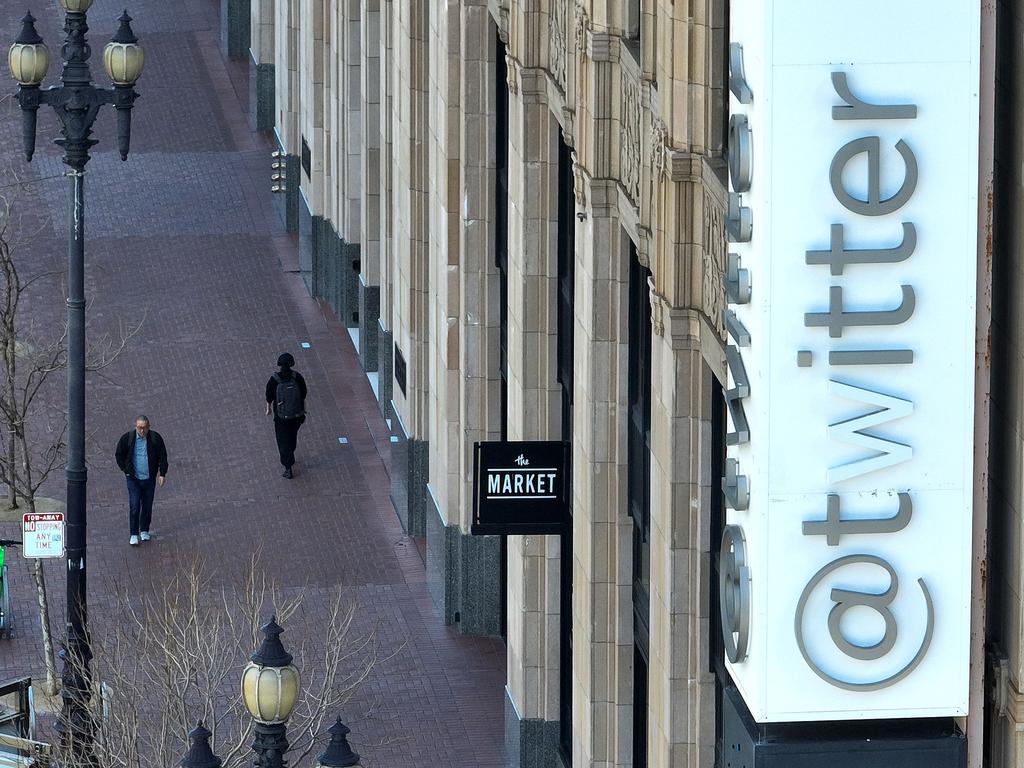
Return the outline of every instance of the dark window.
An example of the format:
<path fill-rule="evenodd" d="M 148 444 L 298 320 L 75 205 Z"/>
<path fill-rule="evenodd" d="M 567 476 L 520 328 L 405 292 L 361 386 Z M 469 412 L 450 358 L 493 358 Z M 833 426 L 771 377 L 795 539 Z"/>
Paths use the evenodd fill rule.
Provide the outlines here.
<path fill-rule="evenodd" d="M 625 20 L 624 21 L 625 35 L 627 39 L 637 42 L 640 38 L 642 23 L 642 0 L 628 0 L 624 5 Z"/>
<path fill-rule="evenodd" d="M 507 440 L 508 428 L 508 194 L 508 105 L 507 66 L 505 56 L 505 47 L 500 38 L 496 24 L 493 28 L 495 46 L 495 110 L 495 155 L 496 159 L 495 182 L 495 261 L 498 273 L 500 326 L 499 341 L 500 409 L 500 440 Z M 500 553 L 501 637 L 505 638 L 507 634 L 507 537 L 502 535 Z"/>
<path fill-rule="evenodd" d="M 495 257 L 499 280 L 500 330 L 499 364 L 501 381 L 501 440 L 507 440 L 508 386 L 508 251 L 507 247 L 508 235 L 508 107 L 507 66 L 505 58 L 505 48 L 495 27 L 495 139 L 496 143 L 495 198 Z"/>
<path fill-rule="evenodd" d="M 631 244 L 630 253 L 629 299 L 629 377 L 628 400 L 628 511 L 634 522 L 633 559 L 634 610 L 649 629 L 650 535 L 650 500 L 651 346 L 651 311 L 648 284 L 649 270 L 639 264 L 635 248 Z"/>
<path fill-rule="evenodd" d="M 561 387 L 562 412 L 561 438 L 568 441 L 572 439 L 574 308 L 575 220 L 575 192 L 571 151 L 560 135 L 558 162 L 558 241 L 557 344 L 557 377 Z M 566 532 L 561 537 L 560 578 L 560 747 L 564 761 L 571 765 L 572 723 L 572 578 L 573 572 L 572 517 L 570 508 Z"/>
<path fill-rule="evenodd" d="M 633 740 L 634 768 L 647 768 L 647 664 L 649 629 L 650 575 L 651 371 L 651 310 L 648 284 L 649 270 L 640 264 L 635 247 L 631 242 L 628 291 L 628 402 L 627 447 L 628 474 L 627 485 L 628 511 L 633 521 L 633 616 L 635 649 L 634 658 Z"/>
<path fill-rule="evenodd" d="M 633 768 L 647 768 L 648 762 L 648 743 L 647 739 L 648 721 L 648 664 L 646 650 L 638 645 L 634 647 L 633 682 Z"/>
<path fill-rule="evenodd" d="M 726 406 L 722 386 L 709 370 L 705 370 L 705 375 L 711 379 L 712 393 L 712 416 L 711 445 L 712 475 L 710 520 L 711 524 L 710 544 L 712 569 L 710 582 L 707 586 L 711 608 L 709 626 L 710 671 L 715 673 L 716 752 L 717 756 L 716 765 L 724 765 L 722 747 L 722 688 L 730 680 L 725 667 L 724 644 L 720 621 L 719 582 L 719 562 L 720 544 L 725 523 L 725 503 L 721 480 L 725 473 L 726 445 Z"/>

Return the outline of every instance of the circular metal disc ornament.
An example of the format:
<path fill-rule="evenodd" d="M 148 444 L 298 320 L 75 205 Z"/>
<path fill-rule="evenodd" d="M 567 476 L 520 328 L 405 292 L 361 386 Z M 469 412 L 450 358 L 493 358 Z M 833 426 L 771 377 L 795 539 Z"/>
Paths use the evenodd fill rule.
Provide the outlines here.
<path fill-rule="evenodd" d="M 733 191 L 741 193 L 749 191 L 752 178 L 752 133 L 746 115 L 736 114 L 730 117 L 728 144 L 728 162 Z"/>
<path fill-rule="evenodd" d="M 720 575 L 720 615 L 726 655 L 731 663 L 740 663 L 746 658 L 749 641 L 750 627 L 750 573 L 746 563 L 745 540 L 741 528 L 736 525 L 727 525 L 723 532 L 719 561 Z"/>

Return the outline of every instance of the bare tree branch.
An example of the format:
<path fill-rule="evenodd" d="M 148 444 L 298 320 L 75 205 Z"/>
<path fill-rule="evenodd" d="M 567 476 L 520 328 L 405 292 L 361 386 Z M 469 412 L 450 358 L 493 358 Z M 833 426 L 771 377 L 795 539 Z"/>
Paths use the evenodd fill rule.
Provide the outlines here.
<path fill-rule="evenodd" d="M 169 582 L 159 585 L 130 579 L 116 590 L 111 616 L 104 616 L 104 634 L 94 639 L 93 673 L 107 695 L 94 697 L 94 701 L 105 700 L 107 715 L 96 709 L 98 764 L 123 768 L 175 768 L 188 747 L 188 732 L 201 718 L 213 734 L 212 740 L 225 768 L 241 768 L 251 763 L 252 720 L 244 706 L 239 685 L 242 670 L 259 639 L 259 626 L 274 612 L 289 631 L 289 646 L 303 679 L 300 698 L 287 726 L 292 746 L 286 758 L 293 768 L 310 766 L 327 717 L 336 714 L 370 675 L 378 661 L 376 631 L 360 638 L 353 627 L 357 607 L 336 590 L 314 626 L 299 621 L 304 590 L 281 590 L 265 576 L 264 566 L 256 553 L 239 587 L 216 586 L 220 575 L 200 562 L 189 563 Z M 58 765 L 73 768 L 68 754 L 60 753 Z"/>

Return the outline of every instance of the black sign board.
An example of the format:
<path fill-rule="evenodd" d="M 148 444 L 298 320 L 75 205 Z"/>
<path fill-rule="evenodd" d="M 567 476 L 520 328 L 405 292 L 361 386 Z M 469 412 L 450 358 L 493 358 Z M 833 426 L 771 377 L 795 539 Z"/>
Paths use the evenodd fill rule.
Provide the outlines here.
<path fill-rule="evenodd" d="M 559 441 L 525 441 L 521 442 L 477 442 L 474 448 L 474 484 L 472 534 L 538 535 L 563 533 L 571 500 L 571 443 Z"/>

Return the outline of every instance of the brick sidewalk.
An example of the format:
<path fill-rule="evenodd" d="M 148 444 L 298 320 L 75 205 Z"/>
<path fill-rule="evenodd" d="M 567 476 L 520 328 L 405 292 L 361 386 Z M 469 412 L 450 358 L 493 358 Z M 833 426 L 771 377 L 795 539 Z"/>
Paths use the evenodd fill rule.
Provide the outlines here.
<path fill-rule="evenodd" d="M 111 109 L 101 118 L 86 187 L 87 275 L 92 335 L 116 330 L 119 321 L 145 317 L 143 329 L 119 361 L 89 381 L 90 476 L 89 481 L 90 601 L 101 607 L 130 573 L 164 581 L 193 556 L 217 567 L 216 577 L 229 586 L 260 544 L 282 587 L 305 592 L 300 621 L 323 615 L 330 591 L 339 587 L 360 606 L 360 628 L 377 627 L 384 661 L 342 716 L 353 726 L 353 741 L 368 767 L 442 765 L 482 768 L 502 765 L 504 646 L 495 639 L 466 638 L 443 625 L 426 590 L 423 564 L 413 541 L 405 537 L 388 497 L 387 430 L 347 334 L 309 298 L 293 266 L 298 242 L 286 235 L 271 207 L 269 142 L 247 129 L 245 63 L 226 63 L 218 53 L 217 0 L 135 0 L 130 9 L 148 57 L 133 122 L 133 153 L 126 164 L 116 157 Z M 139 411 L 147 413 L 168 444 L 171 466 L 167 486 L 156 494 L 153 543 L 129 549 L 124 482 L 112 461 L 113 444 Z M 300 434 L 296 480 L 281 479 L 270 420 L 263 416 L 262 390 L 279 352 L 292 351 L 310 387 L 309 420 Z M 30 255 L 40 265 L 64 258 L 66 189 L 59 160 L 53 116 L 41 110 L 37 158 L 27 171 L 38 180 L 20 200 L 44 222 Z M 0 645 L 0 677 L 40 672 L 38 627 L 28 563 L 15 553 L 10 557 L 19 633 Z M 115 30 L 122 0 L 96 0 L 90 12 L 94 74 L 103 82 L 100 48 Z M 0 107 L 0 162 L 25 171 L 20 152 L 20 113 L 9 100 Z M 54 2 L 33 6 L 40 31 L 55 54 L 63 37 Z M 57 632 L 63 624 L 63 568 L 51 561 L 48 574 Z M 13 40 L 24 5 L 2 3 L 0 31 Z M 56 296 L 32 311 L 61 313 L 62 301 Z M 63 472 L 47 493 L 63 499 Z M 16 532 L 8 522 L 0 534 Z M 51 64 L 50 83 L 60 63 Z"/>

